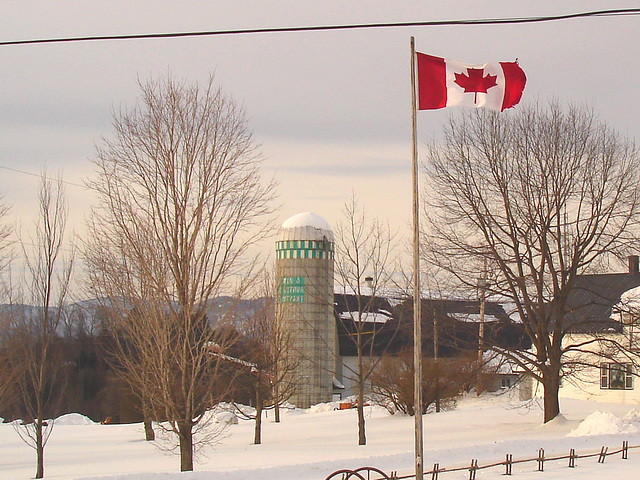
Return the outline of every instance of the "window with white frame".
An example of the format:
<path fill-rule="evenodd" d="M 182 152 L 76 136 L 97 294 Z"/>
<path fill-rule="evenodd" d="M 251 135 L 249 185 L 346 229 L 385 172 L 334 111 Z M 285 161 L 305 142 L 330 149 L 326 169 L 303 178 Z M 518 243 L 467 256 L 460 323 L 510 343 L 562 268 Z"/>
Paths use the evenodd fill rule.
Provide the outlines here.
<path fill-rule="evenodd" d="M 600 389 L 627 390 L 633 389 L 633 378 L 632 365 L 630 364 L 614 363 L 603 363 L 600 367 Z"/>

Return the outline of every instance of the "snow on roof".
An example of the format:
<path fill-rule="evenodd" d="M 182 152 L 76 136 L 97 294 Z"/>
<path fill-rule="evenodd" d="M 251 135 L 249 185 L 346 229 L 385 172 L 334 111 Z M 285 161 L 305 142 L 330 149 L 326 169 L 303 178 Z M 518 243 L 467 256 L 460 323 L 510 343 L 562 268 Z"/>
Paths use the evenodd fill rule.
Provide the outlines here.
<path fill-rule="evenodd" d="M 343 390 L 347 388 L 335 377 L 332 378 L 333 386 L 335 388 Z"/>
<path fill-rule="evenodd" d="M 483 352 L 482 359 L 485 369 L 497 374 L 509 375 L 518 373 L 520 369 L 517 364 L 505 356 L 493 351 L 488 350 Z"/>
<path fill-rule="evenodd" d="M 364 312 L 360 313 L 357 311 L 352 312 L 344 312 L 340 314 L 340 318 L 344 320 L 349 320 L 360 321 L 370 323 L 385 323 L 392 318 L 389 314 L 380 312 Z"/>
<path fill-rule="evenodd" d="M 521 320 L 520 314 L 515 303 L 506 301 L 508 302 L 501 302 L 503 308 L 508 317 L 515 323 L 522 323 L 522 318 Z"/>
<path fill-rule="evenodd" d="M 329 225 L 325 219 L 315 213 L 309 212 L 302 212 L 287 219 L 281 226 L 278 236 L 279 240 L 322 240 L 325 238 L 330 241 L 333 241 L 333 234 Z"/>
<path fill-rule="evenodd" d="M 410 297 L 402 290 L 395 288 L 383 287 L 377 286 L 373 288 L 364 284 L 359 286 L 359 291 L 351 286 L 349 285 L 334 285 L 334 292 L 335 295 L 373 296 L 379 298 L 385 298 L 393 307 L 399 304 L 404 300 Z"/>
<path fill-rule="evenodd" d="M 630 289 L 626 291 L 621 295 L 619 304 L 617 306 L 622 309 L 627 308 L 640 308 L 640 287 L 636 287 Z"/>
<path fill-rule="evenodd" d="M 460 321 L 465 322 L 478 323 L 481 321 L 479 313 L 449 313 L 448 315 L 454 319 Z M 489 314 L 484 314 L 484 322 L 497 322 L 500 320 L 496 316 Z"/>

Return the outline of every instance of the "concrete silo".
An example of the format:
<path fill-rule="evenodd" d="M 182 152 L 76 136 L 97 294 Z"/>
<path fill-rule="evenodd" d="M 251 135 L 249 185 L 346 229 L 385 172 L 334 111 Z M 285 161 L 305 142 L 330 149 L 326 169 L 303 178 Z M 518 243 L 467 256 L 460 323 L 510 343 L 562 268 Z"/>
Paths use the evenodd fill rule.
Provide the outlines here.
<path fill-rule="evenodd" d="M 323 218 L 311 212 L 304 212 L 287 219 L 280 228 L 276 245 L 277 315 L 290 333 L 292 347 L 289 352 L 296 360 L 295 381 L 298 387 L 290 402 L 302 408 L 306 408 L 314 404 L 331 401 L 336 357 L 336 327 L 333 309 L 334 242 L 332 230 Z"/>

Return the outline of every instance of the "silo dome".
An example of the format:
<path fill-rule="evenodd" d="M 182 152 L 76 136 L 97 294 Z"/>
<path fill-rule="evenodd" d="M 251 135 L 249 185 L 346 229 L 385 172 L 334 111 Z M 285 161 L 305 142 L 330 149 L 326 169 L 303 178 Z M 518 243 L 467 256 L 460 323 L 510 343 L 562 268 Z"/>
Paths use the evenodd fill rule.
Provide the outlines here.
<path fill-rule="evenodd" d="M 329 225 L 325 219 L 315 213 L 309 212 L 304 212 L 295 215 L 284 221 L 280 229 L 278 237 L 279 240 L 321 240 L 325 238 L 330 241 L 333 241 L 333 234 Z"/>

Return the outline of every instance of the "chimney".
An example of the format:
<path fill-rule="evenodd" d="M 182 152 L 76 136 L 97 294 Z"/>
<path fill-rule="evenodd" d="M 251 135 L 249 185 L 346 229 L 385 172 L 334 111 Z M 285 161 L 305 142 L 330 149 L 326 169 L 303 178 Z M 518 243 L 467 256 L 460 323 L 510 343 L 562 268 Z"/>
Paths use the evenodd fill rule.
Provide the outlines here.
<path fill-rule="evenodd" d="M 369 288 L 373 288 L 373 277 L 369 276 L 368 276 L 366 277 L 365 278 L 365 285 Z"/>
<path fill-rule="evenodd" d="M 640 259 L 638 255 L 629 255 L 628 258 L 628 263 L 629 273 L 632 274 L 640 273 Z"/>

